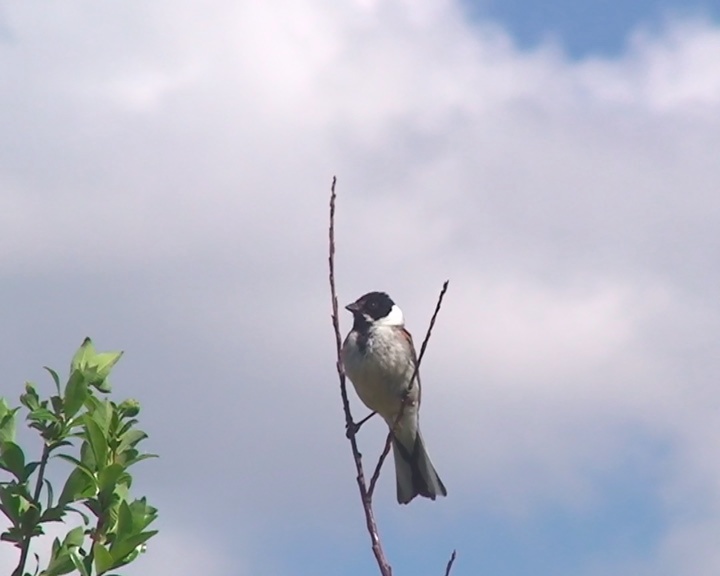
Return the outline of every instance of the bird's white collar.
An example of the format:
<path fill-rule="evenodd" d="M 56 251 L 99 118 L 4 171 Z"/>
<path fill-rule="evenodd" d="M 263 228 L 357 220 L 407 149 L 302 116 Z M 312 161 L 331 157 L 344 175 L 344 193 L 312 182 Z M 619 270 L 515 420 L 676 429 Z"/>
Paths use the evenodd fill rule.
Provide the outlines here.
<path fill-rule="evenodd" d="M 388 315 L 383 318 L 377 320 L 374 324 L 381 326 L 404 326 L 404 316 L 402 310 L 394 303 Z"/>

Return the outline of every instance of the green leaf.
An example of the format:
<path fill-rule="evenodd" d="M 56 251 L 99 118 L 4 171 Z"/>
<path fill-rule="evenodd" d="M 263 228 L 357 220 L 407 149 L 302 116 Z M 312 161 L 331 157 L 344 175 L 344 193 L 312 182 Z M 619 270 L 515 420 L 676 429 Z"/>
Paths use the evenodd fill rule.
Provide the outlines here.
<path fill-rule="evenodd" d="M 95 569 L 98 575 L 99 576 L 106 572 L 113 567 L 113 557 L 107 549 L 103 545 L 96 541 L 93 547 Z"/>
<path fill-rule="evenodd" d="M 155 530 L 153 531 L 142 532 L 121 540 L 116 540 L 111 547 L 110 551 L 115 562 L 114 566 L 119 566 L 128 555 L 132 553 L 140 546 L 156 534 L 159 532 Z"/>
<path fill-rule="evenodd" d="M 0 442 L 13 442 L 15 438 L 15 431 L 16 425 L 15 418 L 15 414 L 19 408 L 11 409 L 9 408 L 4 398 L 0 398 Z"/>
<path fill-rule="evenodd" d="M 96 466 L 97 470 L 102 470 L 105 466 L 107 458 L 108 446 L 107 439 L 103 431 L 94 419 L 90 418 L 85 418 L 85 438 L 89 443 L 95 458 Z"/>
<path fill-rule="evenodd" d="M 40 464 L 41 463 L 37 461 L 33 461 L 26 464 L 23 472 L 25 480 L 26 478 L 27 480 Z"/>
<path fill-rule="evenodd" d="M 19 525 L 24 519 L 23 517 L 32 505 L 28 487 L 25 483 L 19 484 L 14 481 L 6 483 L 0 484 L 0 509 L 11 521 L 13 525 Z"/>
<path fill-rule="evenodd" d="M 40 509 L 29 500 L 26 500 L 21 497 L 21 503 L 22 517 L 21 521 L 24 527 L 36 527 L 40 519 Z"/>
<path fill-rule="evenodd" d="M 86 440 L 82 443 L 80 452 L 82 464 L 88 469 L 92 471 L 97 471 L 98 465 L 91 446 L 89 441 Z"/>
<path fill-rule="evenodd" d="M 56 454 L 55 457 L 70 462 L 76 466 L 82 467 L 85 468 L 82 462 L 76 458 L 68 454 Z M 92 473 L 91 472 L 88 468 L 87 471 L 88 473 Z"/>
<path fill-rule="evenodd" d="M 58 506 L 63 506 L 71 502 L 77 501 L 94 495 L 96 490 L 95 478 L 84 469 L 80 467 L 76 467 L 68 477 L 58 500 Z"/>
<path fill-rule="evenodd" d="M 55 537 L 53 541 L 51 548 L 51 557 L 56 557 L 59 551 L 61 544 L 59 538 Z"/>
<path fill-rule="evenodd" d="M 116 486 L 114 493 L 117 496 L 118 502 L 123 501 L 128 501 L 129 503 L 130 494 L 129 494 L 132 483 L 132 475 L 126 474 Z"/>
<path fill-rule="evenodd" d="M 69 418 L 75 415 L 83 405 L 88 395 L 88 385 L 84 375 L 79 369 L 72 372 L 65 389 L 64 402 L 64 414 Z"/>
<path fill-rule="evenodd" d="M 100 410 L 105 410 L 106 401 L 100 399 L 94 395 L 90 395 L 86 402 L 86 406 L 89 414 L 93 414 Z"/>
<path fill-rule="evenodd" d="M 132 502 L 129 506 L 133 517 L 133 528 L 136 530 L 142 530 L 145 528 L 157 518 L 157 509 L 147 503 L 146 498 L 143 497 Z"/>
<path fill-rule="evenodd" d="M 117 452 L 121 453 L 129 448 L 133 447 L 137 444 L 144 439 L 148 437 L 146 433 L 140 430 L 135 429 L 131 429 L 125 433 L 120 437 L 120 444 L 118 445 Z"/>
<path fill-rule="evenodd" d="M 46 508 L 51 508 L 54 497 L 54 491 L 51 483 L 48 478 L 44 478 L 44 483 L 46 487 L 47 493 L 47 499 Z M 26 468 L 27 470 L 27 465 Z"/>
<path fill-rule="evenodd" d="M 85 499 L 82 504 L 91 512 L 98 518 L 103 512 L 103 508 L 97 498 L 92 498 L 90 499 Z"/>
<path fill-rule="evenodd" d="M 102 491 L 112 491 L 120 478 L 124 474 L 126 475 L 124 467 L 119 464 L 112 464 L 100 471 L 98 475 L 98 488 Z"/>
<path fill-rule="evenodd" d="M 83 560 L 80 556 L 75 550 L 71 550 L 69 554 L 71 560 L 76 570 L 83 576 L 90 576 L 88 571 L 84 564 Z"/>
<path fill-rule="evenodd" d="M 54 412 L 57 415 L 61 415 L 63 412 L 63 399 L 58 395 L 54 395 L 50 397 L 50 402 Z"/>
<path fill-rule="evenodd" d="M 60 393 L 60 379 L 56 371 L 46 366 L 42 367 L 50 374 L 56 386 L 57 392 L 59 396 Z"/>
<path fill-rule="evenodd" d="M 64 553 L 64 554 L 51 562 L 48 566 L 41 574 L 41 576 L 60 576 L 71 573 L 75 567 L 69 553 Z"/>
<path fill-rule="evenodd" d="M 93 386 L 99 391 L 104 393 L 108 393 L 111 392 L 112 388 L 108 380 L 106 379 L 100 382 L 93 382 Z"/>
<path fill-rule="evenodd" d="M 0 534 L 0 541 L 5 541 L 13 543 L 19 547 L 25 538 L 24 532 L 18 527 L 11 527 L 6 531 Z"/>
<path fill-rule="evenodd" d="M 46 509 L 41 516 L 39 521 L 40 523 L 62 521 L 67 511 L 64 506 L 58 506 Z"/>
<path fill-rule="evenodd" d="M 135 425 L 138 423 L 138 420 L 134 418 L 130 418 L 129 420 L 124 421 L 123 425 L 117 429 L 118 431 L 118 435 L 120 436 L 127 432 L 129 430 Z"/>
<path fill-rule="evenodd" d="M 122 351 L 117 352 L 106 352 L 97 354 L 93 360 L 93 365 L 96 370 L 99 377 L 104 380 L 108 377 L 112 369 L 117 363 L 123 355 Z"/>
<path fill-rule="evenodd" d="M 21 514 L 20 507 L 21 502 L 19 496 L 16 494 L 11 493 L 7 486 L 0 487 L 0 510 L 14 525 L 19 523 Z"/>
<path fill-rule="evenodd" d="M 6 401 L 4 397 L 0 397 L 0 418 L 4 417 L 10 410 L 9 406 Z"/>
<path fill-rule="evenodd" d="M 89 337 L 86 337 L 80 347 L 76 352 L 71 361 L 71 372 L 82 369 L 83 366 L 87 365 L 88 360 L 95 354 L 95 350 L 92 341 Z"/>
<path fill-rule="evenodd" d="M 8 441 L 0 443 L 0 467 L 10 472 L 21 482 L 25 482 L 25 457 L 21 448 L 13 442 Z"/>
<path fill-rule="evenodd" d="M 31 421 L 39 422 L 43 423 L 50 422 L 59 422 L 58 418 L 55 413 L 43 406 L 40 406 L 28 414 L 27 419 Z"/>
<path fill-rule="evenodd" d="M 86 338 L 79 350 L 76 353 L 71 363 L 71 371 L 80 370 L 88 383 L 102 392 L 110 392 L 110 385 L 107 379 L 113 367 L 119 360 L 123 353 L 121 352 L 109 352 L 97 353 L 90 339 Z"/>
<path fill-rule="evenodd" d="M 140 405 L 138 401 L 134 399 L 127 399 L 120 404 L 118 408 L 119 412 L 123 418 L 132 418 L 138 415 L 140 410 Z"/>
<path fill-rule="evenodd" d="M 71 551 L 65 546 L 60 544 L 56 539 L 53 544 L 51 557 L 47 567 L 42 573 L 42 576 L 58 576 L 70 573 L 75 569 L 75 567 L 71 557 Z"/>
<path fill-rule="evenodd" d="M 133 516 L 127 501 L 121 501 L 118 507 L 118 512 L 116 529 L 117 539 L 122 540 L 126 538 L 133 530 Z M 143 527 L 138 528 L 142 529 Z"/>
<path fill-rule="evenodd" d="M 135 455 L 127 460 L 123 459 L 123 463 L 126 468 L 139 462 L 148 459 L 155 458 L 159 458 L 159 455 L 155 454 L 151 454 L 147 453 L 149 454 Z M 136 453 L 138 452 L 134 451 Z"/>
<path fill-rule="evenodd" d="M 47 425 L 47 427 L 42 431 L 41 436 L 50 444 L 54 446 L 68 444 L 62 438 L 67 435 L 67 431 L 60 422 L 54 422 Z"/>
<path fill-rule="evenodd" d="M 76 527 L 69 531 L 66 535 L 63 542 L 67 547 L 78 547 L 82 545 L 84 541 L 85 536 L 83 527 Z"/>
<path fill-rule="evenodd" d="M 26 392 L 20 396 L 20 400 L 23 405 L 31 411 L 36 410 L 39 406 L 39 397 L 33 383 L 25 382 L 25 388 Z"/>
<path fill-rule="evenodd" d="M 33 576 L 37 576 L 39 572 L 40 568 L 39 564 L 40 560 L 39 556 L 37 553 L 33 553 L 33 556 L 35 560 L 35 570 L 32 575 Z M 25 575 L 28 576 L 30 575 Z"/>
<path fill-rule="evenodd" d="M 114 404 L 108 401 L 101 401 L 93 397 L 93 401 L 86 403 L 88 410 L 85 420 L 90 418 L 96 422 L 102 431 L 106 434 L 113 428 L 112 423 L 116 418 L 116 414 Z"/>

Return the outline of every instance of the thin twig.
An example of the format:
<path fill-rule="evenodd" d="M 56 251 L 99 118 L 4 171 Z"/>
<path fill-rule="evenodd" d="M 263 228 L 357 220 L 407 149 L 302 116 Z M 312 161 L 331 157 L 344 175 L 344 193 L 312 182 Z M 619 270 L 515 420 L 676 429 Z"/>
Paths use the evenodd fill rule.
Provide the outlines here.
<path fill-rule="evenodd" d="M 379 477 L 382 466 L 389 453 L 393 436 L 392 432 L 389 432 L 386 438 L 385 444 L 382 452 L 379 458 L 369 484 L 368 492 L 371 497 L 374 493 L 375 487 Z"/>
<path fill-rule="evenodd" d="M 420 365 L 423 358 L 445 295 L 449 285 L 449 280 L 446 280 L 443 284 L 432 316 L 416 362 L 411 380 L 407 390 L 404 395 L 400 409 L 396 417 L 391 431 L 388 435 L 382 452 L 378 460 L 369 485 L 368 493 L 372 497 L 382 467 L 391 447 L 393 433 L 396 429 L 404 413 L 405 408 L 409 401 L 409 395 L 418 376 Z"/>
<path fill-rule="evenodd" d="M 332 321 L 335 334 L 337 358 L 336 365 L 340 383 L 341 394 L 347 429 L 357 473 L 356 479 L 358 486 L 365 515 L 366 525 L 370 536 L 372 549 L 382 576 L 392 576 L 392 569 L 385 557 L 376 525 L 372 508 L 372 499 L 366 487 L 361 455 L 358 449 L 351 412 L 348 399 L 346 381 L 341 361 L 341 355 L 342 341 L 339 324 L 338 305 L 335 283 L 334 269 L 335 246 L 334 225 L 336 194 L 336 177 L 333 177 L 331 189 L 330 206 L 329 237 L 329 276 L 332 304 Z"/>
<path fill-rule="evenodd" d="M 449 285 L 449 280 L 446 280 L 443 284 L 426 334 L 421 346 L 420 352 L 418 357 L 410 384 L 408 388 L 408 392 L 412 389 L 419 371 L 420 364 L 423 358 L 430 338 L 446 292 Z"/>
<path fill-rule="evenodd" d="M 449 560 L 447 564 L 445 572 L 445 576 L 450 576 L 450 573 L 453 565 L 456 558 L 456 550 L 453 550 L 453 551 Z"/>

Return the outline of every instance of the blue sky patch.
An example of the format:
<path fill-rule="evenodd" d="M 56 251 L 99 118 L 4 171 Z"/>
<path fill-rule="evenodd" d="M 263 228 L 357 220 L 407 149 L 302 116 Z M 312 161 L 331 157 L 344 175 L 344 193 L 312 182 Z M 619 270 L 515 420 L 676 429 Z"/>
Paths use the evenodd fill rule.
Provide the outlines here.
<path fill-rule="evenodd" d="M 581 58 L 594 55 L 615 56 L 623 52 L 629 36 L 638 28 L 656 28 L 669 18 L 678 17 L 695 17 L 720 21 L 720 0 L 636 0 L 632 2 L 613 2 L 606 0 L 587 0 L 580 2 L 569 0 L 549 0 L 542 2 L 534 0 L 463 0 L 471 18 L 494 20 L 506 28 L 522 48 L 532 48 L 547 40 L 557 42 L 572 58 Z"/>

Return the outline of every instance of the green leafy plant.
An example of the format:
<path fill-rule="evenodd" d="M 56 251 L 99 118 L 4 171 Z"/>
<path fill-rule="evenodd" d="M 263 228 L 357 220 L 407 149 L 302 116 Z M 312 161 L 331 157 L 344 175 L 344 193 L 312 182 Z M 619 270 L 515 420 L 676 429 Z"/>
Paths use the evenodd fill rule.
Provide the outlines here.
<path fill-rule="evenodd" d="M 136 559 L 144 551 L 147 541 L 158 532 L 146 529 L 157 518 L 157 510 L 148 504 L 145 498 L 134 499 L 129 495 L 133 479 L 129 472 L 131 465 L 156 455 L 140 453 L 137 445 L 148 436 L 136 427 L 139 404 L 134 400 L 126 400 L 118 404 L 105 397 L 111 390 L 108 378 L 112 369 L 122 356 L 122 352 L 97 353 L 88 337 L 72 359 L 69 377 L 63 388 L 57 372 L 46 367 L 55 385 L 56 394 L 42 399 L 33 383 L 27 383 L 19 401 L 27 411 L 27 425 L 41 435 L 43 446 L 39 461 L 28 460 L 24 451 L 16 441 L 16 419 L 21 407 L 11 408 L 4 398 L 0 398 L 0 509 L 11 525 L 0 535 L 0 539 L 19 548 L 20 558 L 12 576 L 56 576 L 72 573 L 88 576 L 106 575 Z M 63 539 L 54 538 L 46 568 L 40 569 L 39 558 L 35 553 L 35 568 L 32 573 L 26 569 L 32 539 L 43 534 L 45 525 L 51 522 L 67 522 L 70 514 L 78 514 L 83 525 L 68 530 Z M 57 496 L 48 476 L 48 464 L 54 457 L 72 463 L 72 469 Z"/>

